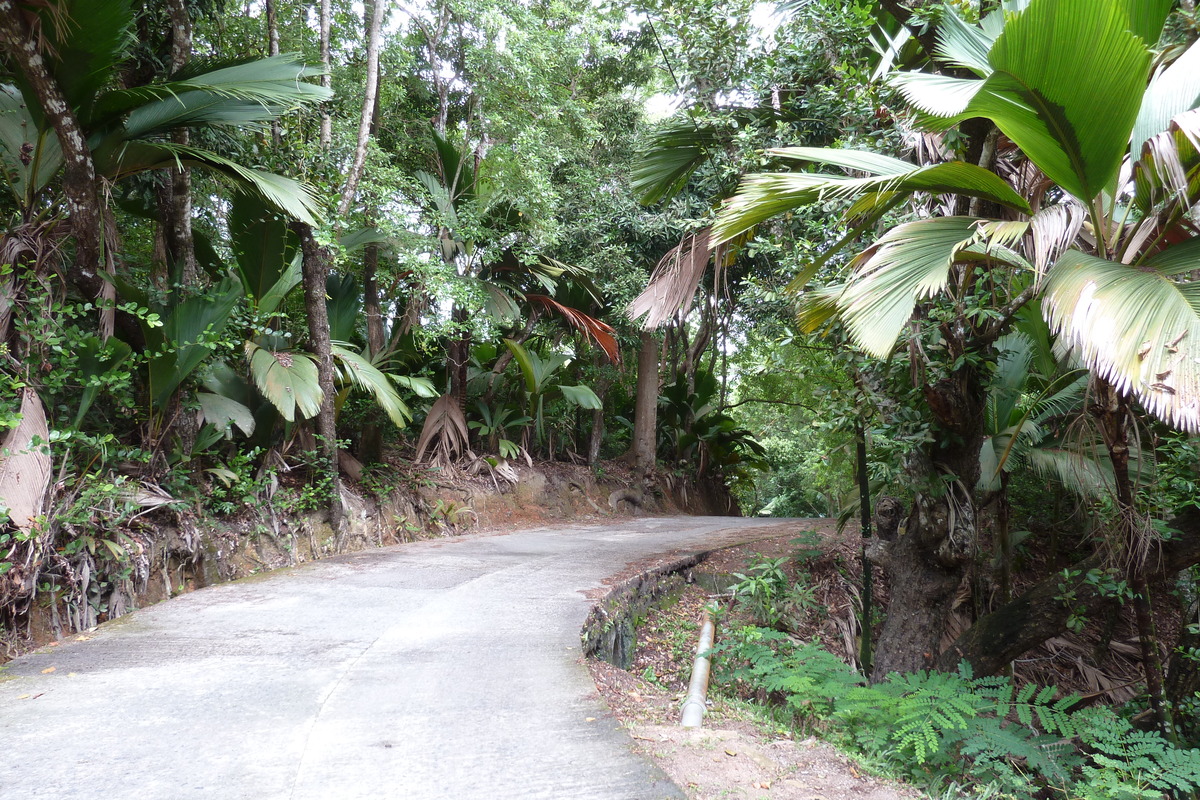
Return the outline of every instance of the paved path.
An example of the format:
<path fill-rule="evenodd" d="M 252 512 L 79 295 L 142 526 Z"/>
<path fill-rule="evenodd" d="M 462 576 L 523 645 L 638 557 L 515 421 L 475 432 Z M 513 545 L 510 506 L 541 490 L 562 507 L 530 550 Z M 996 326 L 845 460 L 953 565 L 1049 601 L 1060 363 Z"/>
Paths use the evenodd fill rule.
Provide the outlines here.
<path fill-rule="evenodd" d="M 580 658 L 579 633 L 591 605 L 584 594 L 633 561 L 679 549 L 700 550 L 757 538 L 780 522 L 723 518 L 657 518 L 430 541 L 350 555 L 193 592 L 101 626 L 86 642 L 77 640 L 13 661 L 0 675 L 0 798 L 7 800 L 370 799 L 654 800 L 684 796 L 656 768 L 631 752 L 629 738 L 607 714 Z"/>

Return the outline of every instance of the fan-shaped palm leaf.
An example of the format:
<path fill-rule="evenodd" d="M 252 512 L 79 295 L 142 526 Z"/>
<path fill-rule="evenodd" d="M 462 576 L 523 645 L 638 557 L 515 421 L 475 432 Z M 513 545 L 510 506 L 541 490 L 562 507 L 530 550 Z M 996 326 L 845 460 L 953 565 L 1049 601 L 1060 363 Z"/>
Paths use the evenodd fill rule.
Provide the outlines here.
<path fill-rule="evenodd" d="M 965 162 L 952 162 L 923 167 L 906 166 L 906 172 L 891 171 L 881 174 L 876 171 L 884 168 L 894 170 L 904 162 L 870 153 L 842 150 L 819 155 L 821 162 L 876 173 L 869 177 L 857 178 L 810 173 L 750 174 L 743 179 L 737 194 L 726 203 L 713 226 L 714 245 L 725 242 L 768 219 L 806 205 L 825 200 L 845 200 L 865 194 L 884 193 L 910 194 L 915 192 L 948 193 L 981 198 L 1029 213 L 1029 204 L 995 173 Z M 818 149 L 794 148 L 789 151 L 768 151 L 772 153 L 793 157 L 802 152 L 809 161 L 822 152 Z"/>
<path fill-rule="evenodd" d="M 296 108 L 329 100 L 332 96 L 330 89 L 304 81 L 320 74 L 320 70 L 306 65 L 299 54 L 283 54 L 198 72 L 194 66 L 186 79 L 106 92 L 98 101 L 93 121 L 98 124 L 129 114 L 119 130 L 124 138 L 148 136 L 191 125 L 242 125 L 266 122 Z"/>
<path fill-rule="evenodd" d="M 525 299 L 530 303 L 559 315 L 573 328 L 591 338 L 603 351 L 611 363 L 620 364 L 620 352 L 615 330 L 612 326 L 577 309 L 565 305 L 546 295 L 528 294 Z"/>
<path fill-rule="evenodd" d="M 1151 55 L 1142 35 L 1149 35 L 1159 8 L 1170 0 L 1147 0 L 1144 11 L 1130 15 L 1133 6 L 1123 0 L 1042 0 L 1009 21 L 988 54 L 993 71 L 984 81 L 932 81 L 926 78 L 898 77 L 895 84 L 912 104 L 929 115 L 939 117 L 946 127 L 972 117 L 988 117 L 1050 178 L 1078 198 L 1089 202 L 1113 181 L 1128 145 L 1149 74 Z M 1047 58 L 1049 53 L 1070 53 L 1070 58 Z M 956 110 L 948 101 L 952 97 L 964 102 Z"/>
<path fill-rule="evenodd" d="M 888 232 L 873 246 L 853 261 L 853 274 L 835 302 L 854 340 L 867 352 L 880 357 L 888 356 L 911 315 L 916 302 L 946 288 L 950 268 L 963 248 L 971 244 L 979 220 L 971 217 L 937 217 L 900 225 Z"/>
<path fill-rule="evenodd" d="M 114 180 L 148 170 L 184 167 L 198 167 L 229 181 L 238 188 L 255 192 L 265 201 L 294 218 L 316 226 L 322 215 L 323 204 L 312 187 L 288 177 L 248 167 L 236 161 L 203 149 L 170 142 L 145 142 L 136 141 L 124 143 L 110 151 L 96 151 L 97 170 Z"/>
<path fill-rule="evenodd" d="M 272 403 L 286 421 L 294 422 L 298 412 L 301 417 L 313 417 L 319 412 L 323 397 L 318 378 L 316 363 L 309 354 L 297 351 L 278 351 L 270 350 L 248 341 L 245 346 L 252 379 L 263 396 Z"/>
<path fill-rule="evenodd" d="M 1194 44 L 1169 67 L 1155 76 L 1145 93 L 1132 136 L 1131 153 L 1141 154 L 1144 143 L 1153 136 L 1167 129 L 1172 119 L 1178 115 L 1196 107 L 1200 100 L 1200 42 Z"/>
<path fill-rule="evenodd" d="M 251 436 L 255 428 L 255 420 L 252 412 L 248 407 L 234 399 L 214 392 L 197 392 L 197 399 L 200 405 L 200 424 L 210 423 L 227 438 L 232 438 L 233 427 L 240 429 L 245 436 Z"/>
<path fill-rule="evenodd" d="M 1164 131 L 1149 138 L 1144 144 L 1140 158 L 1134 167 L 1134 205 L 1148 217 L 1165 207 L 1166 215 L 1165 224 L 1170 225 L 1176 221 L 1200 200 L 1200 109 L 1193 109 L 1176 116 Z"/>
<path fill-rule="evenodd" d="M 343 342 L 332 342 L 331 351 L 342 380 L 369 392 L 397 427 L 404 427 L 412 418 L 411 410 L 400 397 L 390 379 L 364 356 Z"/>
<path fill-rule="evenodd" d="M 711 149 L 718 144 L 718 131 L 713 126 L 700 126 L 689 118 L 667 124 L 655 134 L 641 155 L 632 175 L 631 184 L 634 193 L 643 204 L 650 205 L 673 196 L 681 190 L 692 173 L 703 163 Z"/>
<path fill-rule="evenodd" d="M 1193 432 L 1200 430 L 1200 366 L 1192 355 L 1200 351 L 1200 286 L 1176 283 L 1167 275 L 1152 269 L 1137 269 L 1070 250 L 1048 271 L 1043 308 L 1053 329 L 1078 348 L 1086 365 L 1123 392 L 1133 392 L 1151 413 L 1169 423 Z M 1172 253 L 1169 249 L 1162 256 L 1169 261 Z"/>

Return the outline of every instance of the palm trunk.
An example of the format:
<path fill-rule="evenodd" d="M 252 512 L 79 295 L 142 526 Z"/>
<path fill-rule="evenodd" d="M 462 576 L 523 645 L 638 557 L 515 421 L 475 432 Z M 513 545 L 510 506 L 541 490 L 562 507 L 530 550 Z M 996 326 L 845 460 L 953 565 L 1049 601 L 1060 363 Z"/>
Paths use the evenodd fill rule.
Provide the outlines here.
<path fill-rule="evenodd" d="M 467 388 L 471 341 L 471 335 L 469 313 L 466 307 L 455 304 L 451 314 L 454 328 L 448 347 L 447 369 L 450 386 L 450 394 L 454 396 L 458 407 L 465 413 L 467 402 Z"/>
<path fill-rule="evenodd" d="M 328 481 L 330 493 L 329 515 L 331 524 L 340 534 L 345 521 L 342 505 L 338 465 L 334 399 L 335 395 L 333 366 L 325 288 L 329 270 L 330 254 L 316 242 L 311 226 L 295 220 L 290 226 L 298 236 L 301 244 L 303 281 L 309 337 L 309 346 L 317 361 L 318 380 L 322 394 L 322 402 L 317 417 L 318 453 L 320 457 L 318 473 Z"/>
<path fill-rule="evenodd" d="M 859 492 L 861 536 L 863 541 L 862 552 L 862 591 L 861 644 L 859 658 L 862 672 L 867 675 L 871 674 L 873 658 L 873 632 L 872 628 L 873 602 L 873 566 L 868 553 L 868 544 L 871 537 L 871 499 L 866 446 L 866 433 L 863 425 L 859 423 L 856 433 L 856 469 Z"/>
<path fill-rule="evenodd" d="M 159 196 L 159 204 L 168 264 L 173 266 L 183 286 L 196 287 L 199 281 L 199 273 L 196 260 L 192 232 L 192 206 L 190 172 L 188 168 L 169 170 L 167 180 Z M 169 67 L 172 74 L 183 68 L 190 59 L 192 48 L 192 26 L 184 0 L 169 0 L 167 8 L 171 23 L 171 58 Z M 173 143 L 186 146 L 189 142 L 188 130 L 179 130 L 172 134 Z"/>
<path fill-rule="evenodd" d="M 933 487 L 918 492 L 904 534 L 891 542 L 878 543 L 872 550 L 876 562 L 887 569 L 891 591 L 888 614 L 875 649 L 872 676 L 877 681 L 892 672 L 911 672 L 931 667 L 938 659 L 952 604 L 973 554 L 977 533 L 973 490 L 979 475 L 979 453 L 983 440 L 985 392 L 977 369 L 966 365 L 941 381 L 925 387 L 926 401 L 938 424 L 937 440 L 930 450 L 909 466 L 917 485 Z"/>
<path fill-rule="evenodd" d="M 277 4 L 279 0 L 264 0 L 264 12 L 266 23 L 268 47 L 268 56 L 278 56 L 280 51 Z M 282 136 L 280 123 L 276 117 L 271 120 L 271 133 L 273 146 L 278 149 L 282 146 Z"/>
<path fill-rule="evenodd" d="M 386 346 L 377 275 L 379 256 L 378 244 L 368 244 L 364 253 L 363 305 L 366 323 L 368 354 L 373 360 Z M 364 463 L 378 463 L 382 457 L 382 428 L 378 423 L 371 421 L 363 425 L 360 441 L 359 456 Z"/>
<path fill-rule="evenodd" d="M 644 474 L 653 471 L 656 461 L 657 404 L 659 389 L 659 372 L 658 343 L 652 334 L 642 330 L 640 337 L 633 445 L 632 449 L 636 468 Z"/>
<path fill-rule="evenodd" d="M 1123 547 L 1127 565 L 1127 578 L 1133 595 L 1132 599 L 1139 636 L 1141 656 L 1151 707 L 1160 730 L 1169 740 L 1174 738 L 1171 714 L 1165 699 L 1163 672 L 1158 639 L 1154 624 L 1149 587 L 1146 580 L 1143 550 L 1146 535 L 1136 508 L 1132 482 L 1129 472 L 1129 455 L 1128 422 L 1130 414 L 1126 398 L 1105 379 L 1095 378 L 1096 401 L 1091 410 L 1096 417 L 1113 467 L 1117 510 L 1117 536 Z"/>

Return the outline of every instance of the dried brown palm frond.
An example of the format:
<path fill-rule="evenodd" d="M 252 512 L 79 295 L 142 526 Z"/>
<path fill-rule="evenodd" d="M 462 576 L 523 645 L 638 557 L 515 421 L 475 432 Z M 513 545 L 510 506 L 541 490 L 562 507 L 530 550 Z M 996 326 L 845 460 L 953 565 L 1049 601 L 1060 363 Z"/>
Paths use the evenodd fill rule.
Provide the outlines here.
<path fill-rule="evenodd" d="M 415 461 L 420 462 L 428 454 L 430 462 L 444 467 L 452 465 L 467 452 L 468 439 L 469 435 L 465 417 L 454 396 L 448 394 L 438 398 L 430 409 L 418 441 Z"/>
<path fill-rule="evenodd" d="M 644 291 L 630 303 L 626 311 L 628 317 L 635 321 L 644 316 L 643 327 L 647 329 L 659 328 L 679 314 L 687 315 L 707 266 L 711 252 L 711 228 L 705 228 L 686 237 L 658 262 Z"/>
<path fill-rule="evenodd" d="M 51 470 L 51 458 L 48 448 L 49 433 L 47 420 L 42 402 L 34 390 L 27 388 L 22 391 L 20 412 L 21 421 L 4 437 L 0 451 L 0 503 L 7 507 L 9 519 L 12 524 L 23 531 L 29 531 L 44 509 L 46 492 L 50 484 Z"/>

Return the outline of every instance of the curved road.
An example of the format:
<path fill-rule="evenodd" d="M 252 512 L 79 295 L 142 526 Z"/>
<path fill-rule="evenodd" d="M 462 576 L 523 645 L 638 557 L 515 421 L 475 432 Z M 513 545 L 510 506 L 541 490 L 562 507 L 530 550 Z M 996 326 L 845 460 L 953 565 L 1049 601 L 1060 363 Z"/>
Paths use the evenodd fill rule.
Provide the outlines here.
<path fill-rule="evenodd" d="M 31 800 L 231 800 L 471 799 L 652 800 L 684 796 L 658 769 L 631 752 L 629 738 L 606 711 L 580 658 L 580 630 L 591 606 L 585 594 L 635 561 L 676 551 L 706 550 L 778 533 L 780 521 L 724 518 L 654 518 L 437 540 L 353 554 L 190 593 L 102 626 L 95 633 L 14 661 L 0 671 L 0 798 Z"/>

